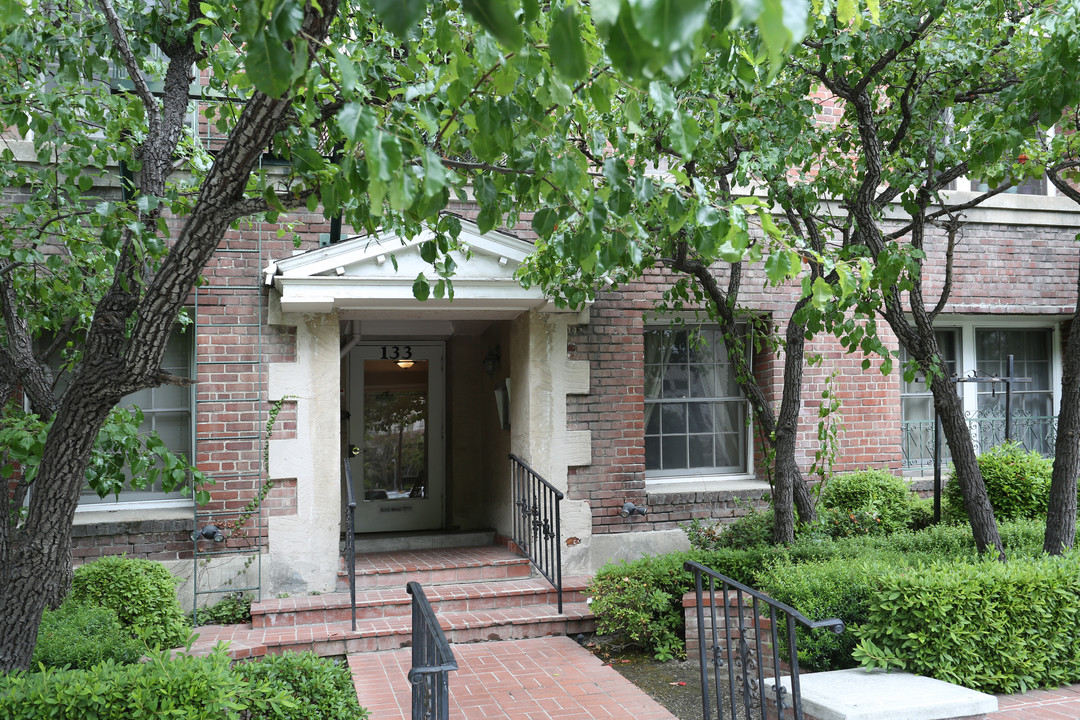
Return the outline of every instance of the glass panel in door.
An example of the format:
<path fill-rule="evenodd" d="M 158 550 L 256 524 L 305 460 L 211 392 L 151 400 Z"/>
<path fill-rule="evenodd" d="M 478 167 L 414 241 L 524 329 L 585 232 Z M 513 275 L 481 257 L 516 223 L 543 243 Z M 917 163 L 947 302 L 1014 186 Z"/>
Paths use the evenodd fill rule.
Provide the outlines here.
<path fill-rule="evenodd" d="M 362 345 L 353 350 L 350 365 L 350 442 L 361 450 L 351 466 L 358 486 L 356 532 L 379 532 L 440 528 L 442 517 L 442 350 L 440 346 L 411 344 L 381 345 Z"/>

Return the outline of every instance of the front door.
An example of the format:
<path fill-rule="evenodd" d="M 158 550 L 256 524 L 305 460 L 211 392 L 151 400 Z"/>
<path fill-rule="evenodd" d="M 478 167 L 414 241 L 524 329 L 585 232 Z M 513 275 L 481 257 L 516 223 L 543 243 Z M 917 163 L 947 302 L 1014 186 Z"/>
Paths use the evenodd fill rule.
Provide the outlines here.
<path fill-rule="evenodd" d="M 359 343 L 349 354 L 349 406 L 348 441 L 355 455 L 351 462 L 357 497 L 355 533 L 438 529 L 442 527 L 444 510 L 444 346 L 440 343 Z"/>

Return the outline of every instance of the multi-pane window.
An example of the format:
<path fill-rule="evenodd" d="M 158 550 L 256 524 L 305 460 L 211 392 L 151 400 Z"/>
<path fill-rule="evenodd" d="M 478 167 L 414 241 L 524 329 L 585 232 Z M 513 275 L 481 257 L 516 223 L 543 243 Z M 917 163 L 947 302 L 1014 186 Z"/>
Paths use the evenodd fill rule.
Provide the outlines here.
<path fill-rule="evenodd" d="M 748 472 L 748 405 L 738 385 L 720 332 L 716 329 L 673 327 L 648 329 L 645 333 L 645 469 L 653 476 L 682 476 L 714 474 L 742 474 Z"/>
<path fill-rule="evenodd" d="M 950 374 L 966 381 L 957 384 L 974 443 L 980 451 L 1005 441 L 1006 386 L 1004 382 L 977 381 L 972 378 L 1004 378 L 1008 373 L 1008 356 L 1013 355 L 1013 378 L 1028 378 L 1011 384 L 1012 407 L 1011 438 L 1031 450 L 1052 454 L 1054 438 L 1054 386 L 1053 329 L 1044 327 L 985 327 L 964 323 L 962 327 L 936 330 L 938 344 Z M 906 467 L 932 466 L 934 435 L 934 401 L 920 374 L 911 383 L 901 380 L 902 444 L 903 462 Z M 949 460 L 948 447 L 942 447 L 941 461 Z M 901 363 L 907 360 L 906 350 L 901 348 Z"/>
<path fill-rule="evenodd" d="M 191 388 L 172 385 L 162 385 L 126 396 L 121 402 L 122 407 L 136 406 L 143 412 L 143 421 L 139 432 L 156 432 L 172 452 L 192 461 L 192 414 L 193 394 Z M 163 371 L 180 377 L 193 378 L 193 330 L 189 327 L 177 327 L 169 339 L 161 365 Z M 117 498 L 111 495 L 101 499 L 90 488 L 85 488 L 79 502 L 83 504 L 106 502 L 124 502 L 171 499 L 182 497 L 179 491 L 165 493 L 159 483 L 141 490 L 125 489 Z"/>

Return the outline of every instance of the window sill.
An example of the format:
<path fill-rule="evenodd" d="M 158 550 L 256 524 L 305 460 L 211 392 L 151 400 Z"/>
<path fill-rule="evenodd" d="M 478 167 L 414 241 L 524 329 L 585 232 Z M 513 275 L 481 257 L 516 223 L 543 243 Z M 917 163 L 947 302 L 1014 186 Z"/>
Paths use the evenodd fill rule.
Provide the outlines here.
<path fill-rule="evenodd" d="M 733 475 L 727 476 L 648 478 L 645 481 L 645 488 L 648 495 L 664 495 L 680 493 L 753 491 L 754 492 L 768 491 L 770 487 L 768 482 L 757 480 L 753 475 Z"/>
<path fill-rule="evenodd" d="M 151 501 L 109 504 L 110 505 L 92 504 L 80 506 L 75 513 L 73 525 L 80 526 L 109 523 L 137 522 L 151 520 L 185 520 L 191 523 L 193 514 L 190 498 L 181 500 Z"/>

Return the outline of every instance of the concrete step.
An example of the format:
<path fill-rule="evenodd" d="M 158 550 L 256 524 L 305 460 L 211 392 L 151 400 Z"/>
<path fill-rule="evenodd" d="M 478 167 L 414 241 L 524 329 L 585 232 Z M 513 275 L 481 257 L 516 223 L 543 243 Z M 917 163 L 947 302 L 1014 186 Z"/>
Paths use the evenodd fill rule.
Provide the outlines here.
<path fill-rule="evenodd" d="M 517 579 L 424 587 L 424 592 L 436 614 L 467 611 L 493 610 L 532 605 L 557 604 L 557 591 L 543 578 Z M 270 599 L 251 605 L 252 627 L 257 628 L 349 621 L 351 617 L 349 593 L 339 593 L 324 595 Z M 411 598 L 403 586 L 389 588 L 378 588 L 357 592 L 356 615 L 359 620 L 409 616 L 411 612 Z M 563 579 L 563 604 L 585 602 L 586 576 L 576 576 Z"/>
<path fill-rule="evenodd" d="M 452 547 L 491 546 L 495 544 L 495 532 L 491 530 L 483 531 L 446 532 L 439 531 L 400 533 L 371 533 L 355 535 L 355 547 L 357 553 L 394 552 L 415 550 L 434 549 Z M 344 553 L 344 541 L 340 546 Z"/>
<path fill-rule="evenodd" d="M 415 581 L 426 587 L 443 584 L 451 584 L 527 578 L 531 575 L 531 567 L 528 559 L 515 554 L 501 546 L 473 546 L 357 554 L 355 575 L 357 591 L 375 588 L 404 588 L 408 581 Z M 337 581 L 337 592 L 348 592 L 348 571 L 343 558 Z"/>
<path fill-rule="evenodd" d="M 301 625 L 254 628 L 250 625 L 240 626 L 206 626 L 195 629 L 200 635 L 190 648 L 190 654 L 207 654 L 220 642 L 228 642 L 228 653 L 235 658 L 248 658 L 291 651 L 312 651 L 321 656 L 336 656 L 359 652 L 371 652 L 406 647 L 412 643 L 411 616 L 367 619 L 359 622 L 355 632 L 348 621 Z M 487 610 L 440 613 L 438 617 L 447 639 L 452 644 L 544 637 L 550 635 L 574 635 L 595 630 L 595 621 L 587 602 L 564 603 L 564 612 L 559 614 L 555 605 L 537 605 Z"/>

